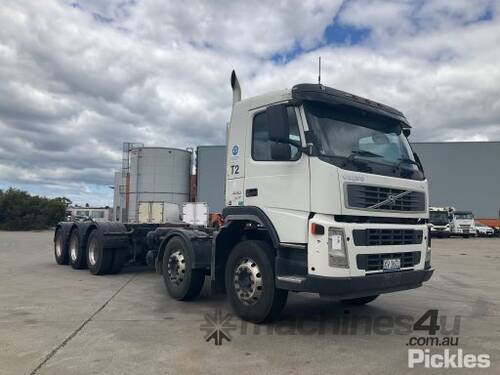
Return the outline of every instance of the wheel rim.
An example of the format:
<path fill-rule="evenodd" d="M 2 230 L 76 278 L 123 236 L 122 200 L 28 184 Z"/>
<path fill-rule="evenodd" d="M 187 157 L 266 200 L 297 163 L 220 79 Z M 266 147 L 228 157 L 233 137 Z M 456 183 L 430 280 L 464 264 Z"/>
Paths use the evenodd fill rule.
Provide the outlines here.
<path fill-rule="evenodd" d="M 92 239 L 89 245 L 89 254 L 88 259 L 89 257 L 89 262 L 91 265 L 95 265 L 96 264 L 97 256 L 97 243 L 96 239 Z"/>
<path fill-rule="evenodd" d="M 185 276 L 185 272 L 186 268 L 184 255 L 181 250 L 176 250 L 169 256 L 168 263 L 167 271 L 170 281 L 176 285 L 180 285 L 183 281 Z"/>
<path fill-rule="evenodd" d="M 262 274 L 259 267 L 255 261 L 249 258 L 244 258 L 239 262 L 235 268 L 233 277 L 236 294 L 239 300 L 248 305 L 253 305 L 259 300 L 262 294 L 263 286 Z"/>
<path fill-rule="evenodd" d="M 62 255 L 62 247 L 61 243 L 62 237 L 60 233 L 58 233 L 56 237 L 55 246 L 55 250 L 57 257 L 61 257 Z"/>
<path fill-rule="evenodd" d="M 72 261 L 76 261 L 77 259 L 78 240 L 75 235 L 71 238 L 70 245 L 70 256 Z"/>

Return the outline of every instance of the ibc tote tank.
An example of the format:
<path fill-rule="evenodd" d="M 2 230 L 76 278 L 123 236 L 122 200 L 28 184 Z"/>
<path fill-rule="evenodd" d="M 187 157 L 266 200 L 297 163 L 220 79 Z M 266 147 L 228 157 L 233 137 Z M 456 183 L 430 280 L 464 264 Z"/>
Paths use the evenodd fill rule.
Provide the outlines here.
<path fill-rule="evenodd" d="M 160 147 L 140 147 L 129 150 L 129 167 L 130 175 L 128 191 L 128 222 L 161 222 L 170 221 L 165 218 L 168 212 L 172 212 L 173 203 L 178 207 L 190 199 L 190 183 L 192 152 L 188 150 Z M 163 219 L 159 219 L 160 209 L 163 214 Z"/>

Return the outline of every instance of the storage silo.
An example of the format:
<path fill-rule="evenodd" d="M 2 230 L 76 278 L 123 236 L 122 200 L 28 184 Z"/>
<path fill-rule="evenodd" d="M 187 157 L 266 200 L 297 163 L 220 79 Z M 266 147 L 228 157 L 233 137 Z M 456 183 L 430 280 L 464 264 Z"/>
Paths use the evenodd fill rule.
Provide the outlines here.
<path fill-rule="evenodd" d="M 125 201 L 127 216 L 122 218 L 122 222 L 139 223 L 156 223 L 178 221 L 180 205 L 190 200 L 190 180 L 192 160 L 192 151 L 165 147 L 145 147 L 141 145 L 130 145 L 127 151 L 127 156 L 124 155 L 124 179 Z"/>

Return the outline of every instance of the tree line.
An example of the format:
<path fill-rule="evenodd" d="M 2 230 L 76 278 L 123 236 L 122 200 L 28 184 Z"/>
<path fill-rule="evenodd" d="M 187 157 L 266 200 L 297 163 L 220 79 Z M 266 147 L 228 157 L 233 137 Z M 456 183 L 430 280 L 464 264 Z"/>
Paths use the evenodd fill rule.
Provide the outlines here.
<path fill-rule="evenodd" d="M 60 197 L 58 198 L 49 198 L 32 195 L 24 191 L 12 187 L 5 191 L 0 190 L 0 230 L 34 230 L 47 229 L 53 227 L 60 221 L 65 219 L 67 206 L 71 203 L 67 198 Z"/>

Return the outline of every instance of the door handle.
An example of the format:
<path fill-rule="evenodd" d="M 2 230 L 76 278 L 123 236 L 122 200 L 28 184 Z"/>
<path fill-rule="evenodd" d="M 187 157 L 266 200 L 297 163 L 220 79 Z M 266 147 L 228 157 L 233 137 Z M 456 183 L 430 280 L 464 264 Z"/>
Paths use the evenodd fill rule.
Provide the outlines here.
<path fill-rule="evenodd" d="M 257 188 L 253 188 L 251 189 L 246 189 L 245 193 L 246 195 L 246 197 L 253 197 L 258 196 L 258 190 Z"/>

